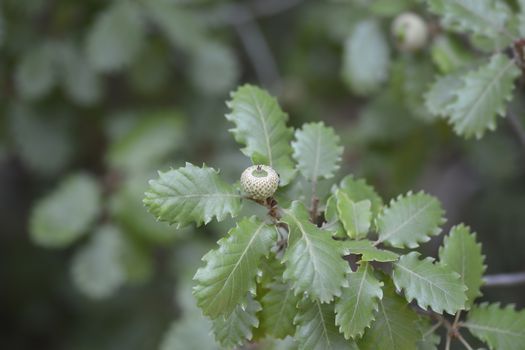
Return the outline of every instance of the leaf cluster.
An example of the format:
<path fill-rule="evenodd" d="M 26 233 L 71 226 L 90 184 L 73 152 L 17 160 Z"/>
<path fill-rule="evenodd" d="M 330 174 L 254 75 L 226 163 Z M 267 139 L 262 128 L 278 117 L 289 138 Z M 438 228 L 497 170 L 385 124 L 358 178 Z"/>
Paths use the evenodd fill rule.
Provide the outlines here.
<path fill-rule="evenodd" d="M 504 339 L 502 327 L 491 328 L 500 312 L 517 323 L 524 321 L 522 313 L 495 305 L 478 305 L 474 302 L 481 294 L 485 266 L 480 244 L 466 225 L 455 225 L 444 240 L 437 259 L 423 256 L 415 249 L 443 231 L 444 212 L 438 199 L 423 192 L 401 195 L 385 204 L 374 188 L 361 179 L 347 176 L 333 186 L 328 197 L 318 198 L 315 190 L 319 179 L 333 178 L 343 153 L 333 129 L 321 123 L 309 123 L 294 131 L 286 126 L 287 117 L 273 97 L 259 87 L 244 85 L 234 92 L 228 105 L 232 111 L 226 117 L 237 126 L 231 130 L 236 140 L 245 147 L 242 151 L 255 162 L 274 166 L 288 176 L 274 197 L 259 203 L 268 209 L 268 217 L 243 217 L 203 258 L 204 265 L 195 273 L 193 294 L 203 314 L 211 319 L 216 340 L 224 347 L 231 348 L 249 341 L 261 341 L 265 338 L 283 339 L 290 336 L 300 349 L 418 349 L 423 345 L 435 349 L 437 345 L 435 330 L 441 325 L 450 325 L 446 315 L 456 315 L 455 328 L 467 327 L 474 336 L 496 349 L 505 349 L 511 342 Z M 221 222 L 227 214 L 237 217 L 250 199 L 233 185 L 227 185 L 212 168 L 189 165 L 161 173 L 157 179 L 152 180 L 144 201 L 148 210 L 160 220 L 179 225 L 208 223 L 212 217 Z M 296 176 L 304 177 L 311 199 L 287 200 L 289 184 Z M 461 311 L 469 311 L 467 321 L 458 324 Z M 511 333 L 520 339 L 524 333 L 513 325 Z M 429 332 L 429 316 L 440 321 Z M 519 344 L 508 348 L 519 349 Z"/>

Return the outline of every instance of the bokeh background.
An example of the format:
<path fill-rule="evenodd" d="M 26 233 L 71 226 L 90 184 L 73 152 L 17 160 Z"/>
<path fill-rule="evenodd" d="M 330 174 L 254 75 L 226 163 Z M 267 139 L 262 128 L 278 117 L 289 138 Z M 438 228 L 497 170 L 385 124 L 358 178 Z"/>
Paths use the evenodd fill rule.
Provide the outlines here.
<path fill-rule="evenodd" d="M 499 120 L 497 130 L 476 141 L 459 139 L 445 122 L 431 117 L 424 108 L 422 95 L 437 74 L 447 69 L 447 64 L 476 60 L 476 53 L 463 48 L 464 38 L 440 32 L 436 21 L 417 0 L 334 1 L 268 0 L 233 1 L 221 0 L 1 0 L 0 13 L 0 348 L 5 350 L 46 349 L 211 349 L 215 347 L 191 298 L 191 278 L 203 255 L 233 225 L 231 220 L 200 228 L 178 229 L 156 222 L 142 207 L 142 195 L 156 170 L 181 166 L 186 161 L 216 167 L 232 183 L 249 163 L 227 130 L 231 127 L 224 117 L 230 90 L 243 83 L 258 84 L 277 96 L 293 127 L 320 119 L 338 131 L 345 149 L 340 177 L 348 173 L 367 178 L 387 200 L 407 191 L 424 189 L 442 200 L 449 219 L 444 229 L 463 221 L 472 227 L 483 244 L 489 274 L 525 270 L 525 151 L 507 120 Z M 347 40 L 364 23 L 373 27 L 370 43 L 383 42 L 381 54 L 389 68 L 379 85 L 364 93 L 348 82 L 345 67 L 348 63 Z M 397 51 L 390 34 L 391 21 L 401 12 L 409 10 L 419 13 L 431 27 L 432 38 L 426 48 L 413 54 Z M 525 287 L 484 288 L 484 298 L 525 306 Z M 512 108 L 523 124 L 523 85 L 519 86 Z M 441 237 L 423 246 L 427 254 L 436 255 Z M 58 232 L 76 232 L 74 237 L 64 238 Z M 328 194 L 329 183 L 320 188 Z M 62 206 L 52 204 L 57 196 Z"/>

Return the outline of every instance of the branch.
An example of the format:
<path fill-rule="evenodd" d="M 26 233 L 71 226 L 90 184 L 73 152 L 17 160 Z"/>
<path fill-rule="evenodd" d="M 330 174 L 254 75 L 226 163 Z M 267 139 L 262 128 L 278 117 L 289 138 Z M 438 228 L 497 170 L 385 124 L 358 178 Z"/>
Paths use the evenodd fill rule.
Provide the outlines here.
<path fill-rule="evenodd" d="M 277 64 L 272 52 L 266 40 L 257 23 L 252 21 L 235 23 L 234 27 L 254 68 L 259 81 L 265 86 L 270 89 L 273 87 L 279 88 L 281 79 L 277 68 Z"/>
<path fill-rule="evenodd" d="M 525 272 L 520 272 L 516 273 L 498 274 L 492 275 L 488 275 L 484 277 L 484 286 L 489 287 L 497 287 L 514 286 L 522 284 L 525 284 Z"/>
<path fill-rule="evenodd" d="M 310 215 L 312 223 L 317 224 L 318 211 L 319 199 L 316 194 L 317 190 L 317 181 L 315 178 L 312 182 L 312 192 L 311 196 Z"/>

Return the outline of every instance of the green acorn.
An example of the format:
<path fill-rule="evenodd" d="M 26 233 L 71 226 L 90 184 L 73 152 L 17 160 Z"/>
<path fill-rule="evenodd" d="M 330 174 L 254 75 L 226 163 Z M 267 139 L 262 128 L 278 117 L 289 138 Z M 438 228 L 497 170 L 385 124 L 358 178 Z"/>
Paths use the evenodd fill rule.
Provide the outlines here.
<path fill-rule="evenodd" d="M 398 16 L 394 21 L 392 25 L 392 33 L 396 42 L 397 47 L 402 51 L 409 52 L 414 52 L 424 48 L 428 41 L 429 32 L 426 22 L 418 15 L 410 12 L 406 12 Z"/>
<path fill-rule="evenodd" d="M 279 176 L 275 170 L 271 167 L 266 165 L 252 165 L 242 172 L 240 183 L 242 188 L 248 195 L 250 197 L 257 200 L 265 200 L 273 195 L 278 187 L 279 183 Z"/>

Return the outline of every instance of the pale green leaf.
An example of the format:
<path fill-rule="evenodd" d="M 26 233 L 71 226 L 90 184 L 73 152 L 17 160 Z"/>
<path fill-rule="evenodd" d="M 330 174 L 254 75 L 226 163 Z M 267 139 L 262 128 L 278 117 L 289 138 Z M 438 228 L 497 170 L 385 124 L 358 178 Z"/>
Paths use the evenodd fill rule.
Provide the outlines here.
<path fill-rule="evenodd" d="M 262 311 L 260 316 L 261 320 L 261 328 L 266 334 L 275 338 L 283 339 L 287 336 L 292 336 L 295 331 L 295 327 L 293 321 L 297 313 L 297 304 L 299 301 L 299 297 L 295 295 L 292 287 L 290 283 L 284 282 L 278 277 L 272 282 L 265 286 L 268 290 L 261 300 L 262 306 Z"/>
<path fill-rule="evenodd" d="M 378 90 L 387 79 L 390 60 L 389 46 L 378 22 L 374 20 L 366 20 L 357 24 L 352 33 L 345 43 L 342 73 L 344 80 L 353 92 L 362 95 L 366 95 Z"/>
<path fill-rule="evenodd" d="M 216 340 L 223 346 L 228 349 L 232 349 L 239 345 L 241 345 L 247 340 L 251 340 L 253 335 L 253 328 L 257 328 L 259 325 L 259 321 L 256 315 L 257 312 L 261 310 L 261 304 L 248 295 L 247 303 L 245 306 L 241 305 L 237 305 L 233 312 L 227 316 L 221 316 L 213 321 L 213 330 Z"/>
<path fill-rule="evenodd" d="M 501 1 L 497 0 L 427 0 L 432 11 L 442 16 L 442 22 L 446 27 L 463 32 L 465 31 L 476 34 L 479 34 L 493 38 L 506 34 L 506 27 L 511 14 L 507 5 Z"/>
<path fill-rule="evenodd" d="M 400 248 L 406 247 L 413 248 L 418 247 L 420 242 L 427 242 L 431 236 L 438 235 L 442 230 L 438 227 L 444 222 L 443 215 L 444 213 L 438 200 L 431 196 L 422 192 L 415 194 L 409 193 L 405 196 L 400 196 L 396 199 L 391 201 L 389 207 L 384 209 L 377 221 L 377 225 L 379 232 L 379 241 Z"/>
<path fill-rule="evenodd" d="M 190 8 L 181 6 L 173 1 L 156 0 L 152 0 L 144 3 L 145 14 L 150 18 L 152 22 L 158 26 L 161 32 L 165 35 L 172 45 L 185 51 L 196 52 L 202 44 L 206 44 L 208 40 L 204 21 Z"/>
<path fill-rule="evenodd" d="M 128 65 L 131 63 L 141 48 L 145 39 L 145 30 L 139 7 L 131 1 L 117 1 L 110 7 L 98 15 L 93 25 L 89 31 L 86 44 L 86 52 L 88 60 L 96 70 L 106 72 L 116 70 Z"/>
<path fill-rule="evenodd" d="M 284 210 L 282 221 L 288 225 L 290 231 L 289 238 L 289 245 L 284 255 L 283 261 L 286 266 L 283 277 L 287 280 L 291 280 L 296 294 L 306 292 L 312 298 L 323 302 L 329 302 L 341 294 L 341 287 L 346 285 L 346 275 L 350 270 L 347 262 L 342 259 L 343 249 L 339 242 L 332 239 L 330 233 L 319 228 L 310 222 L 308 212 L 302 203 L 294 200 L 290 209 Z"/>
<path fill-rule="evenodd" d="M 60 82 L 62 87 L 65 92 L 72 100 L 81 105 L 92 105 L 98 101 L 102 94 L 102 85 L 100 79 L 79 49 L 70 44 L 65 44 L 60 47 L 58 59 L 60 63 Z"/>
<path fill-rule="evenodd" d="M 425 95 L 425 105 L 430 113 L 435 116 L 443 116 L 447 115 L 447 107 L 455 101 L 457 91 L 462 87 L 462 80 L 454 74 L 449 75 L 438 77 L 436 81 L 431 86 L 427 93 Z"/>
<path fill-rule="evenodd" d="M 376 192 L 372 186 L 368 185 L 364 179 L 355 179 L 351 174 L 343 178 L 339 185 L 339 190 L 348 196 L 349 199 L 355 202 L 360 202 L 368 199 L 371 203 L 371 208 L 374 219 L 377 216 L 383 206 L 383 202 L 380 196 Z M 337 200 L 334 194 L 328 198 L 325 213 L 325 217 L 330 226 L 326 229 L 337 235 L 341 235 L 344 230 L 342 224 L 338 221 L 337 204 Z"/>
<path fill-rule="evenodd" d="M 24 105 L 14 104 L 9 113 L 10 132 L 16 147 L 17 154 L 28 168 L 38 174 L 48 177 L 54 177 L 64 169 L 72 159 L 74 152 L 74 146 L 70 131 L 70 126 L 63 119 L 49 118 L 47 116 L 41 115 L 42 111 L 37 112 Z"/>
<path fill-rule="evenodd" d="M 164 222 L 160 223 L 149 213 L 144 209 L 144 205 L 141 201 L 148 186 L 148 180 L 152 175 L 149 173 L 126 173 L 126 178 L 121 181 L 117 190 L 109 199 L 109 206 L 113 219 L 121 225 L 128 232 L 148 241 L 164 243 L 183 237 L 188 234 L 188 229 L 177 229 Z"/>
<path fill-rule="evenodd" d="M 520 10 L 518 15 L 517 16 L 518 20 L 518 24 L 519 28 L 518 27 L 519 33 L 523 38 L 525 35 L 525 1 L 521 0 L 518 0 L 519 8 Z"/>
<path fill-rule="evenodd" d="M 311 123 L 304 124 L 302 129 L 295 130 L 295 140 L 292 144 L 293 151 L 293 156 L 297 163 L 297 167 L 303 176 L 310 181 L 316 181 L 320 178 L 327 179 L 333 177 L 335 171 L 339 170 L 339 165 L 344 148 L 340 146 L 340 137 L 334 132 L 333 128 L 325 126 L 323 122 Z"/>
<path fill-rule="evenodd" d="M 398 105 L 401 104 L 401 108 L 406 107 L 411 116 L 420 120 L 427 122 L 434 120 L 433 116 L 429 114 L 427 109 L 424 104 L 424 96 L 422 93 L 434 79 L 435 74 L 435 70 L 432 64 L 427 60 L 421 60 L 411 55 L 407 55 L 397 60 L 392 66 L 389 85 L 391 92 L 393 103 Z M 391 118 L 397 112 L 393 110 L 388 110 L 386 118 L 392 119 L 394 123 L 399 123 L 400 117 Z M 389 125 L 383 125 L 384 131 L 390 132 Z M 386 89 L 386 93 L 390 92 Z M 400 108 L 399 106 L 394 108 Z"/>
<path fill-rule="evenodd" d="M 383 201 L 372 186 L 366 183 L 365 179 L 355 179 L 352 175 L 348 175 L 340 182 L 339 186 L 340 190 L 347 194 L 350 199 L 355 202 L 359 202 L 365 200 L 370 200 L 372 212 L 374 216 L 378 215 L 383 205 Z"/>
<path fill-rule="evenodd" d="M 123 285 L 126 280 L 126 271 L 122 260 L 123 244 L 124 244 L 122 234 L 116 227 L 110 226 L 101 226 L 96 232 L 89 242 L 78 251 L 74 257 L 71 267 L 71 272 L 73 280 L 81 292 L 94 299 L 106 298 L 112 295 L 117 289 Z"/>
<path fill-rule="evenodd" d="M 234 135 L 236 141 L 244 145 L 242 152 L 255 162 L 270 165 L 280 174 L 280 185 L 287 185 L 294 175 L 294 167 L 291 157 L 292 149 L 290 145 L 293 133 L 291 128 L 286 128 L 287 114 L 282 111 L 276 99 L 260 88 L 249 85 L 244 85 L 231 94 L 232 99 L 227 104 L 231 111 L 225 118 L 234 123 L 236 127 L 230 130 Z"/>
<path fill-rule="evenodd" d="M 121 229 L 125 234 L 121 236 L 122 238 L 122 248 L 120 256 L 120 260 L 126 272 L 126 281 L 131 284 L 141 284 L 148 281 L 152 276 L 154 268 L 154 260 L 155 256 L 149 246 L 143 244 L 143 241 L 139 240 L 132 236 L 122 228 Z"/>
<path fill-rule="evenodd" d="M 441 35 L 433 39 L 432 44 L 431 53 L 433 62 L 443 74 L 449 74 L 473 63 L 476 57 L 460 42 L 447 35 Z"/>
<path fill-rule="evenodd" d="M 140 171 L 148 170 L 165 161 L 167 157 L 183 143 L 183 137 L 185 126 L 182 117 L 177 111 L 171 110 L 164 110 L 145 114 L 134 127 L 116 142 L 112 144 L 108 152 L 108 161 L 111 166 L 126 173 Z"/>
<path fill-rule="evenodd" d="M 394 282 L 398 290 L 404 290 L 405 298 L 410 302 L 415 299 L 420 307 L 425 310 L 430 307 L 434 311 L 438 313 L 446 312 L 450 314 L 454 314 L 458 311 L 464 309 L 467 298 L 466 293 L 467 288 L 463 283 L 459 275 L 446 267 L 439 264 L 435 264 L 433 259 L 428 257 L 423 260 L 419 260 L 420 253 L 412 252 L 400 257 L 399 261 L 394 264 L 393 277 Z"/>
<path fill-rule="evenodd" d="M 447 110 L 450 122 L 453 126 L 456 133 L 467 137 L 475 136 L 479 138 L 483 135 L 486 130 L 494 130 L 496 126 L 496 117 L 505 115 L 507 102 L 511 99 L 514 86 L 514 80 L 520 75 L 520 71 L 513 61 L 502 54 L 495 54 L 487 65 L 482 66 L 477 70 L 468 73 L 462 77 L 463 87 L 455 92 L 456 98 L 454 102 L 448 106 Z"/>
<path fill-rule="evenodd" d="M 418 316 L 409 306 L 403 298 L 397 295 L 391 282 L 388 280 L 383 288 L 383 297 L 378 303 L 378 309 L 375 315 L 375 320 L 372 324 L 371 328 L 366 331 L 364 337 L 358 342 L 359 350 L 387 350 L 417 350 L 416 343 L 420 337 L 420 333 L 416 327 Z"/>
<path fill-rule="evenodd" d="M 144 202 L 149 211 L 159 220 L 175 224 L 181 227 L 193 222 L 199 226 L 203 223 L 208 224 L 214 216 L 219 221 L 224 220 L 227 214 L 234 216 L 240 209 L 240 196 L 233 187 L 221 180 L 216 170 L 204 166 L 200 168 L 189 163 L 178 169 L 172 169 L 166 172 L 159 172 L 159 179 L 149 181 L 150 187 L 145 194 Z"/>
<path fill-rule="evenodd" d="M 64 247 L 74 242 L 87 232 L 99 214 L 101 207 L 101 191 L 98 184 L 94 178 L 86 174 L 76 174 L 67 178 L 60 183 L 59 187 L 45 197 L 39 200 L 33 208 L 30 219 L 30 231 L 33 241 L 39 245 L 46 247 Z"/>
<path fill-rule="evenodd" d="M 485 270 L 484 259 L 481 248 L 481 244 L 476 242 L 476 234 L 470 232 L 469 226 L 459 225 L 452 228 L 448 236 L 445 236 L 443 244 L 439 251 L 439 256 L 440 262 L 459 274 L 463 283 L 469 288 L 466 293 L 467 297 L 467 306 L 472 305 L 475 299 L 482 295 L 480 289 L 483 282 L 483 275 Z"/>
<path fill-rule="evenodd" d="M 276 232 L 274 228 L 252 217 L 241 221 L 223 238 L 218 242 L 219 248 L 209 252 L 202 258 L 206 263 L 205 267 L 199 268 L 194 278 L 196 282 L 194 292 L 198 306 L 202 309 L 204 314 L 213 318 L 229 315 L 238 305 L 246 306 L 246 296 L 248 292 L 255 293 L 258 265 L 262 257 L 269 254 L 271 246 L 276 242 Z"/>
<path fill-rule="evenodd" d="M 213 336 L 210 331 L 211 326 L 211 322 L 203 316 L 190 314 L 191 315 L 185 315 L 171 324 L 162 339 L 159 350 L 186 350 L 190 349 L 207 350 L 218 350 L 218 347 Z"/>
<path fill-rule="evenodd" d="M 337 203 L 337 207 L 339 218 L 343 225 L 349 237 L 353 239 L 358 239 L 365 238 L 370 228 L 372 215 L 371 210 L 371 203 L 369 200 L 365 200 L 357 202 L 352 201 L 344 191 L 338 190 L 336 193 Z"/>
<path fill-rule="evenodd" d="M 382 299 L 383 295 L 382 289 L 383 283 L 375 278 L 373 269 L 371 265 L 367 263 L 362 263 L 358 270 L 348 275 L 349 288 L 344 288 L 340 299 L 336 301 L 335 307 L 336 317 L 335 322 L 339 327 L 341 333 L 343 333 L 346 339 L 353 338 L 360 338 L 363 334 L 366 328 L 369 327 L 374 319 L 374 312 L 378 310 L 378 301 Z"/>
<path fill-rule="evenodd" d="M 299 345 L 299 349 L 303 350 L 321 350 L 358 349 L 352 341 L 345 341 L 344 337 L 339 332 L 335 324 L 334 304 L 322 304 L 317 300 L 311 301 L 305 297 L 299 304 L 299 312 L 295 318 L 294 322 L 297 326 L 296 332 L 294 338 Z"/>
<path fill-rule="evenodd" d="M 239 77 L 239 63 L 235 54 L 229 46 L 224 45 L 219 42 L 207 42 L 200 45 L 194 51 L 189 73 L 193 84 L 198 91 L 207 95 L 222 95 L 229 91 L 235 84 Z M 210 79 L 211 75 L 215 78 Z"/>
<path fill-rule="evenodd" d="M 347 241 L 343 242 L 345 254 L 357 254 L 361 255 L 361 261 L 370 261 L 387 262 L 396 261 L 399 257 L 399 255 L 395 253 L 388 250 L 384 250 L 376 248 L 371 241 L 367 240 L 362 240 L 358 241 Z"/>
<path fill-rule="evenodd" d="M 498 304 L 490 304 L 484 303 L 473 307 L 468 314 L 467 322 L 464 324 L 474 336 L 488 344 L 491 350 L 520 350 L 525 349 L 525 310 L 516 311 L 511 304 L 503 308 Z"/>
<path fill-rule="evenodd" d="M 54 48 L 51 43 L 42 43 L 29 51 L 23 55 L 16 67 L 15 76 L 15 84 L 18 94 L 25 99 L 32 100 L 40 98 L 47 94 L 54 86 L 56 82 L 56 57 Z"/>
<path fill-rule="evenodd" d="M 167 54 L 170 50 L 163 41 L 156 41 L 150 40 L 133 61 L 126 73 L 129 84 L 132 89 L 140 94 L 150 97 L 155 96 L 161 91 L 165 91 L 168 87 L 166 86 L 173 81 L 172 73 L 173 63 Z"/>

